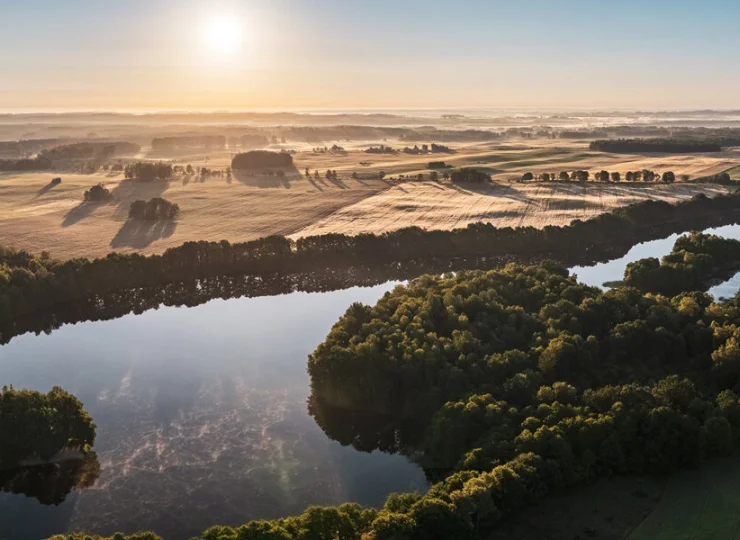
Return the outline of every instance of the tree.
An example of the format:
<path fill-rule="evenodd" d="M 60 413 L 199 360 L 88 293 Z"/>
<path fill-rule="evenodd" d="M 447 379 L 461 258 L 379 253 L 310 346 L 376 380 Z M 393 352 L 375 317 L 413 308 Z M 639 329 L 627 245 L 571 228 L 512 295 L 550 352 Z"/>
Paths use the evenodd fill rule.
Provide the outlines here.
<path fill-rule="evenodd" d="M 568 181 L 570 178 L 569 173 L 565 171 L 561 171 L 559 175 L 559 180 L 562 181 Z"/>
<path fill-rule="evenodd" d="M 598 173 L 597 172 L 596 179 L 599 181 L 604 182 L 608 182 L 610 177 L 608 171 L 603 170 Z"/>
<path fill-rule="evenodd" d="M 675 174 L 671 171 L 667 171 L 663 173 L 662 178 L 662 182 L 665 183 L 674 183 L 675 181 Z"/>
<path fill-rule="evenodd" d="M 611 181 L 614 182 L 620 182 L 621 180 L 621 176 L 619 172 L 612 172 L 611 175 Z"/>
<path fill-rule="evenodd" d="M 438 181 L 439 176 L 437 172 L 438 171 L 431 171 L 429 175 L 429 179 L 434 182 Z"/>
<path fill-rule="evenodd" d="M 379 171 L 378 176 L 379 179 L 382 180 L 385 178 L 386 174 L 383 170 Z"/>
<path fill-rule="evenodd" d="M 530 181 L 534 179 L 534 177 L 533 173 L 529 172 L 527 172 L 522 175 L 522 181 Z"/>

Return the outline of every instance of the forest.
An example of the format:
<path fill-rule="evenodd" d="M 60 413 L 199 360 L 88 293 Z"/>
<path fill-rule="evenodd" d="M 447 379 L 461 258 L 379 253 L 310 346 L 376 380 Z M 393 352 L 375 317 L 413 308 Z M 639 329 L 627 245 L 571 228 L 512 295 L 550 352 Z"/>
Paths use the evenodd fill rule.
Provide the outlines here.
<path fill-rule="evenodd" d="M 389 264 L 404 264 L 427 261 L 449 261 L 465 257 L 507 257 L 521 261 L 553 259 L 563 263 L 574 264 L 608 258 L 610 254 L 621 253 L 638 242 L 685 230 L 689 227 L 701 228 L 729 223 L 738 218 L 740 195 L 734 193 L 711 198 L 701 195 L 673 205 L 662 201 L 645 201 L 584 221 L 575 220 L 568 226 L 501 228 L 479 223 L 451 231 L 431 230 L 410 227 L 383 234 L 362 234 L 355 236 L 328 234 L 291 240 L 281 236 L 272 236 L 244 243 L 214 242 L 189 242 L 158 255 L 112 253 L 100 259 L 57 260 L 44 253 L 37 255 L 21 250 L 0 247 L 0 322 L 6 322 L 58 304 L 110 292 L 221 275 L 251 275 L 288 274 L 357 267 L 382 267 Z"/>

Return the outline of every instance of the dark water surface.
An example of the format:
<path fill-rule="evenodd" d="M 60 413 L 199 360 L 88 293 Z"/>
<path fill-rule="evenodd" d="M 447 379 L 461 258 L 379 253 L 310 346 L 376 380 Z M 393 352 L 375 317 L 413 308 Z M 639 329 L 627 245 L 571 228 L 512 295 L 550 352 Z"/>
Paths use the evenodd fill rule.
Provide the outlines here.
<path fill-rule="evenodd" d="M 394 283 L 368 288 L 354 288 L 326 293 L 293 293 L 281 296 L 215 300 L 194 308 L 167 307 L 110 321 L 66 325 L 49 335 L 17 337 L 0 349 L 0 382 L 17 387 L 46 391 L 56 384 L 79 396 L 98 426 L 95 448 L 101 471 L 95 486 L 70 493 L 60 506 L 43 506 L 36 498 L 0 493 L 0 538 L 17 540 L 41 538 L 57 532 L 79 530 L 97 533 L 151 529 L 170 539 L 188 538 L 215 523 L 240 524 L 250 519 L 278 517 L 302 512 L 307 505 L 352 501 L 379 506 L 389 492 L 427 489 L 424 472 L 405 458 L 379 452 L 363 453 L 330 440 L 307 413 L 306 401 L 310 391 L 306 365 L 307 355 L 323 340 L 333 324 L 354 300 L 374 304 Z"/>

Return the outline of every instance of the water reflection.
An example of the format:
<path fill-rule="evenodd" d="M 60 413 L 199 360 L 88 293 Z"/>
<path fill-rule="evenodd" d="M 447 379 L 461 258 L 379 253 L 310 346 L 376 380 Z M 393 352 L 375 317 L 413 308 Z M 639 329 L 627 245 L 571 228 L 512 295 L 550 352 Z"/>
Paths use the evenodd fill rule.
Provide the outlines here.
<path fill-rule="evenodd" d="M 684 233 L 674 234 L 664 238 L 641 243 L 634 246 L 623 256 L 606 262 L 599 263 L 589 266 L 575 266 L 570 269 L 571 273 L 577 275 L 578 280 L 589 285 L 605 288 L 604 283 L 622 281 L 627 264 L 648 257 L 660 258 L 669 253 L 678 237 L 692 231 L 685 231 Z M 740 273 L 729 280 L 714 287 L 710 288 L 708 292 L 717 298 L 734 296 L 740 289 Z M 740 240 L 740 225 L 734 224 L 718 227 L 705 229 L 703 232 L 720 236 L 726 238 Z"/>
<path fill-rule="evenodd" d="M 418 426 L 399 425 L 391 419 L 332 409 L 310 399 L 305 360 L 352 301 L 373 304 L 400 280 L 423 274 L 473 268 L 489 268 L 508 260 L 481 258 L 433 261 L 288 276 L 212 278 L 85 299 L 0 328 L 0 366 L 1 383 L 45 391 L 58 384 L 79 397 L 98 425 L 96 448 L 99 469 L 88 464 L 85 475 L 54 470 L 7 478 L 0 500 L 0 538 L 35 539 L 70 530 L 84 530 L 101 534 L 151 529 L 170 539 L 190 538 L 214 523 L 239 524 L 251 519 L 276 517 L 302 512 L 308 504 L 334 504 L 349 500 L 377 506 L 392 491 L 424 491 L 428 484 L 426 474 L 403 455 L 413 458 Z M 616 259 L 595 265 L 572 267 L 581 281 L 594 285 L 621 278 L 628 262 L 649 256 L 659 257 L 671 251 L 677 234 L 635 246 L 609 246 Z M 740 227 L 733 225 L 706 231 L 740 239 Z M 740 274 L 722 286 L 728 289 L 740 283 Z M 430 480 L 436 477 L 435 471 L 425 471 Z M 35 337 L 27 332 L 49 333 Z"/>
<path fill-rule="evenodd" d="M 239 524 L 253 518 L 269 518 L 302 512 L 308 504 L 335 504 L 349 500 L 378 505 L 390 491 L 425 491 L 427 484 L 424 472 L 401 455 L 359 451 L 330 440 L 308 414 L 306 404 L 309 391 L 306 358 L 352 301 L 373 303 L 395 283 L 369 288 L 352 288 L 324 294 L 296 293 L 271 297 L 213 300 L 192 309 L 166 307 L 113 320 L 65 326 L 46 336 L 22 335 L 0 348 L 0 380 L 5 384 L 45 391 L 58 384 L 79 397 L 98 425 L 96 448 L 101 471 L 96 484 L 51 507 L 8 493 L 0 495 L 0 538 L 34 539 L 69 530 L 84 530 L 102 534 L 151 528 L 169 539 L 189 538 L 214 523 Z"/>

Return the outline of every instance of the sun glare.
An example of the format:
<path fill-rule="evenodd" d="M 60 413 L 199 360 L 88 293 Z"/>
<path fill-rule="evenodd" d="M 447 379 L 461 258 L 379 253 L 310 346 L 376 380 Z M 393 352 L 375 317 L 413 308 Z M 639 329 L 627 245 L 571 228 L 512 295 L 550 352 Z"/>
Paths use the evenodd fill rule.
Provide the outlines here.
<path fill-rule="evenodd" d="M 223 53 L 233 52 L 240 47 L 243 38 L 242 34 L 242 30 L 239 24 L 235 19 L 224 15 L 215 17 L 208 21 L 205 30 L 205 40 L 210 49 L 216 52 Z"/>

